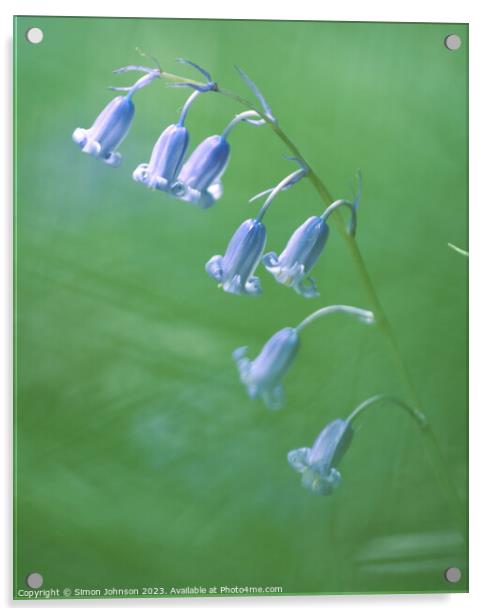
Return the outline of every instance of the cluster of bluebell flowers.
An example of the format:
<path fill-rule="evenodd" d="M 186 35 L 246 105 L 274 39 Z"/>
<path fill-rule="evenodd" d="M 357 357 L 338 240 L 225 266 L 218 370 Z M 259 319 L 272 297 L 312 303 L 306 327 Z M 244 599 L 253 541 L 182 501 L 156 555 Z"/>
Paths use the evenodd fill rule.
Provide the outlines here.
<path fill-rule="evenodd" d="M 357 225 L 357 213 L 361 192 L 360 175 L 356 195 L 352 200 L 342 199 L 331 203 L 322 214 L 309 216 L 292 234 L 281 252 L 264 252 L 267 238 L 267 232 L 263 219 L 272 202 L 283 192 L 297 185 L 309 172 L 304 160 L 293 158 L 299 167 L 274 186 L 255 195 L 250 202 L 266 197 L 256 216 L 249 218 L 240 224 L 228 243 L 223 255 L 213 255 L 205 265 L 206 272 L 227 294 L 259 296 L 262 289 L 256 270 L 261 263 L 279 284 L 289 287 L 304 298 L 313 298 L 319 294 L 316 283 L 310 274 L 325 248 L 329 233 L 328 219 L 339 207 L 347 207 L 350 212 L 348 231 L 354 237 Z M 220 133 L 206 137 L 187 157 L 190 135 L 185 125 L 190 109 L 204 93 L 218 91 L 218 87 L 207 71 L 190 61 L 184 60 L 206 78 L 204 83 L 179 78 L 173 85 L 187 87 L 193 90 L 184 104 L 176 122 L 164 128 L 153 147 L 148 162 L 139 164 L 133 172 L 133 179 L 149 188 L 204 209 L 211 207 L 223 194 L 222 178 L 230 159 L 229 135 L 238 124 L 245 123 L 253 125 L 278 124 L 270 106 L 255 83 L 239 68 L 239 73 L 260 103 L 261 111 L 252 109 L 236 115 Z M 284 377 L 292 366 L 299 349 L 302 330 L 318 318 L 332 313 L 346 313 L 369 325 L 375 321 L 373 312 L 352 306 L 332 305 L 316 310 L 295 327 L 284 327 L 271 336 L 254 360 L 247 357 L 247 347 L 240 347 L 233 352 L 239 376 L 251 399 L 260 398 L 269 409 L 279 409 L 284 403 Z M 124 93 L 108 103 L 89 129 L 77 128 L 73 134 L 73 139 L 83 152 L 91 155 L 114 167 L 120 166 L 122 158 L 117 149 L 128 134 L 135 114 L 133 95 L 163 76 L 162 69 L 130 64 L 114 72 L 119 75 L 134 71 L 144 73 L 132 86 L 111 88 Z M 316 494 L 330 494 L 341 478 L 336 467 L 351 441 L 353 413 L 347 420 L 336 419 L 327 425 L 310 448 L 303 447 L 289 452 L 288 459 L 291 466 L 302 475 L 302 484 Z"/>
<path fill-rule="evenodd" d="M 204 209 L 213 205 L 223 194 L 221 178 L 228 164 L 230 156 L 230 146 L 228 137 L 232 129 L 242 121 L 257 124 L 263 124 L 256 112 L 250 111 L 239 114 L 227 125 L 221 134 L 209 136 L 197 146 L 185 163 L 183 163 L 189 141 L 189 133 L 184 124 L 189 108 L 198 96 L 202 94 L 202 89 L 192 93 L 184 105 L 177 124 L 168 125 L 155 144 L 148 164 L 140 164 L 133 173 L 134 180 L 144 184 L 153 189 L 157 189 L 179 199 L 196 205 Z"/>
<path fill-rule="evenodd" d="M 285 178 L 276 188 L 271 190 L 271 194 L 255 218 L 245 220 L 238 228 L 232 237 L 223 256 L 219 255 L 213 256 L 207 263 L 205 268 L 208 274 L 217 281 L 222 289 L 227 292 L 237 294 L 258 295 L 262 293 L 259 278 L 253 275 L 262 257 L 266 241 L 266 229 L 262 220 L 270 203 L 280 191 L 289 188 L 303 177 L 307 171 L 306 167 L 301 168 Z M 265 193 L 261 193 L 250 200 L 252 201 Z"/>
<path fill-rule="evenodd" d="M 273 188 L 261 192 L 250 199 L 250 203 L 267 194 L 269 195 L 255 218 L 244 221 L 238 228 L 230 240 L 224 255 L 215 255 L 207 263 L 205 268 L 208 274 L 217 281 L 224 291 L 240 295 L 258 295 L 262 292 L 259 278 L 253 275 L 260 261 L 280 284 L 293 288 L 298 294 L 310 299 L 319 295 L 314 279 L 308 275 L 323 252 L 329 233 L 328 218 L 338 207 L 345 206 L 350 209 L 351 215 L 348 230 L 353 237 L 356 232 L 357 211 L 361 192 L 361 178 L 359 174 L 359 185 L 355 199 L 351 201 L 344 199 L 335 201 L 319 216 L 311 216 L 294 231 L 279 257 L 275 252 L 263 253 L 266 241 L 266 229 L 263 222 L 263 218 L 269 206 L 279 193 L 289 189 L 300 181 L 308 172 L 307 167 L 299 160 L 300 169 L 287 176 Z"/>
<path fill-rule="evenodd" d="M 187 60 L 181 60 L 197 69 L 207 80 L 205 84 L 190 81 L 172 85 L 191 87 L 194 91 L 189 97 L 183 107 L 177 122 L 165 128 L 153 146 L 149 162 L 140 164 L 133 172 L 133 179 L 152 189 L 161 191 L 173 197 L 205 209 L 213 205 L 223 195 L 222 176 L 229 162 L 230 154 L 229 134 L 239 123 L 243 122 L 254 125 L 263 125 L 265 121 L 258 112 L 251 110 L 239 114 L 232 119 L 220 134 L 209 136 L 196 147 L 185 161 L 185 157 L 189 143 L 189 131 L 184 124 L 190 108 L 198 97 L 204 93 L 215 91 L 217 86 L 208 72 L 196 64 Z M 112 100 L 102 111 L 90 129 L 77 128 L 73 134 L 73 139 L 84 152 L 92 155 L 113 167 L 121 165 L 122 157 L 116 150 L 128 133 L 134 117 L 135 109 L 132 99 L 134 93 L 148 85 L 155 79 L 161 77 L 161 69 L 152 69 L 144 66 L 130 65 L 114 71 L 118 74 L 134 71 L 146 73 L 130 87 L 112 87 L 113 90 L 128 92 L 125 96 L 119 96 Z"/>

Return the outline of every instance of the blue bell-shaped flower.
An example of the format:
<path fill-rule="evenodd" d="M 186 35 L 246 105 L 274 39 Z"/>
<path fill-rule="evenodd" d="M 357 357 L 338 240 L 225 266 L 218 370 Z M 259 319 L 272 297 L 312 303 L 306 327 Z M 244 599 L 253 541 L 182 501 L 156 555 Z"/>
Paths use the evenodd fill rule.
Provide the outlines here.
<path fill-rule="evenodd" d="M 354 237 L 356 230 L 356 213 L 359 203 L 361 187 L 360 183 L 361 179 L 359 174 L 359 186 L 355 200 L 351 202 L 343 199 L 336 201 L 329 206 L 321 216 L 313 216 L 309 218 L 299 227 L 294 231 L 282 253 L 278 256 L 274 251 L 264 255 L 262 261 L 266 268 L 275 278 L 277 282 L 293 289 L 299 294 L 307 298 L 315 297 L 319 295 L 314 279 L 307 276 L 322 253 L 329 235 L 329 227 L 326 221 L 331 214 L 340 206 L 346 206 L 350 209 L 351 217 L 348 232 Z"/>
<path fill-rule="evenodd" d="M 308 316 L 295 328 L 289 327 L 280 330 L 271 337 L 263 347 L 258 356 L 253 361 L 246 357 L 248 347 L 240 347 L 234 351 L 233 358 L 236 362 L 240 379 L 246 387 L 249 396 L 253 399 L 260 397 L 268 408 L 277 409 L 282 406 L 284 397 L 282 379 L 291 366 L 299 347 L 299 334 L 309 325 L 319 318 L 330 314 L 341 313 L 350 315 L 362 322 L 368 324 L 373 324 L 375 320 L 372 312 L 352 306 L 340 305 L 331 305 L 319 309 Z"/>
<path fill-rule="evenodd" d="M 261 125 L 265 123 L 264 119 L 259 119 L 259 114 L 254 111 L 246 111 L 238 115 L 230 122 L 221 135 L 215 135 L 208 137 L 196 147 L 184 165 L 178 177 L 179 191 L 178 197 L 182 200 L 195 204 L 202 208 L 207 208 L 213 205 L 223 194 L 223 189 L 221 178 L 227 166 L 230 156 L 230 145 L 227 138 L 232 129 L 241 122 L 257 125 Z"/>
<path fill-rule="evenodd" d="M 235 294 L 257 295 L 261 293 L 261 288 L 259 278 L 253 275 L 262 255 L 266 240 L 266 230 L 264 224 L 256 219 L 248 219 L 241 224 L 232 237 L 223 256 L 217 255 L 211 258 L 205 266 L 206 272 L 217 281 L 224 291 Z"/>
<path fill-rule="evenodd" d="M 198 145 L 184 165 L 177 179 L 182 185 L 180 199 L 197 205 L 202 208 L 207 208 L 213 205 L 223 194 L 223 189 L 221 179 L 229 160 L 230 152 L 230 146 L 226 138 L 221 135 L 215 135 L 207 138 Z"/>
<path fill-rule="evenodd" d="M 111 166 L 116 167 L 120 165 L 122 158 L 119 152 L 115 151 L 129 131 L 134 115 L 134 105 L 130 97 L 118 96 L 106 106 L 89 129 L 77 128 L 73 134 L 73 139 L 80 147 L 83 152 L 100 159 L 105 163 Z"/>
<path fill-rule="evenodd" d="M 160 76 L 160 71 L 156 69 L 151 69 L 144 67 L 131 67 L 120 69 L 116 72 L 120 73 L 129 70 L 141 70 L 147 73 L 132 86 L 128 88 L 111 88 L 115 90 L 123 90 L 128 92 L 125 96 L 118 96 L 107 104 L 89 129 L 78 128 L 72 133 L 73 141 L 78 144 L 83 152 L 98 158 L 108 165 L 115 167 L 120 165 L 122 157 L 116 150 L 127 134 L 133 121 L 135 109 L 132 97 L 135 92 L 144 87 Z"/>
<path fill-rule="evenodd" d="M 133 173 L 133 179 L 138 182 L 144 184 L 150 188 L 166 192 L 171 192 L 173 188 L 178 195 L 179 185 L 175 186 L 177 176 L 181 166 L 189 140 L 188 131 L 186 127 L 176 124 L 172 124 L 165 129 L 155 144 L 153 148 L 149 163 L 145 164 L 140 164 Z"/>
<path fill-rule="evenodd" d="M 202 92 L 195 90 L 187 100 L 183 108 L 178 122 L 167 127 L 162 133 L 153 148 L 149 164 L 140 164 L 133 173 L 133 180 L 142 183 L 153 189 L 157 189 L 171 194 L 178 197 L 182 191 L 182 183 L 177 181 L 189 140 L 189 134 L 187 129 L 184 125 L 188 111 L 195 100 Z"/>
<path fill-rule="evenodd" d="M 232 357 L 236 362 L 241 380 L 246 387 L 250 398 L 254 399 L 260 397 L 268 408 L 274 410 L 282 407 L 284 396 L 282 378 L 289 369 L 299 348 L 299 337 L 296 328 L 286 327 L 273 335 L 266 343 L 257 357 L 253 360 L 248 359 L 246 355 L 248 348 L 242 347 L 235 350 Z"/>
<path fill-rule="evenodd" d="M 290 451 L 287 456 L 290 466 L 302 475 L 302 486 L 316 494 L 329 495 L 341 481 L 341 475 L 336 468 L 350 445 L 354 431 L 352 425 L 369 408 L 380 403 L 386 403 L 397 406 L 404 411 L 423 429 L 427 426 L 426 416 L 417 408 L 410 405 L 395 396 L 383 394 L 377 394 L 361 402 L 348 416 L 346 420 L 336 419 L 328 423 L 316 439 L 311 448 L 304 447 Z"/>
<path fill-rule="evenodd" d="M 337 419 L 329 423 L 318 436 L 311 448 L 305 447 L 290 451 L 287 456 L 290 466 L 302 475 L 302 485 L 307 489 L 316 494 L 323 495 L 331 494 L 333 488 L 341 482 L 341 476 L 336 467 L 349 447 L 353 434 L 349 420 Z"/>
<path fill-rule="evenodd" d="M 280 256 L 273 252 L 268 253 L 263 256 L 263 263 L 268 271 L 273 274 L 278 283 L 291 287 L 298 293 L 304 297 L 310 298 L 319 295 L 313 278 L 306 277 L 323 251 L 329 232 L 329 228 L 326 222 L 319 216 L 312 216 L 305 221 L 292 235 Z"/>

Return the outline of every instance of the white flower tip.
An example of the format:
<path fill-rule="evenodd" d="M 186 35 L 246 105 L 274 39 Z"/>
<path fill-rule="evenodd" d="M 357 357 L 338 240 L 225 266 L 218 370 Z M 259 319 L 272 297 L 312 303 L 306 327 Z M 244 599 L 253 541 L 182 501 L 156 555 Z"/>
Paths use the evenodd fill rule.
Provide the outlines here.
<path fill-rule="evenodd" d="M 362 321 L 367 324 L 375 324 L 375 317 L 374 313 L 370 311 L 366 311 L 364 316 L 362 316 Z"/>
<path fill-rule="evenodd" d="M 233 351 L 232 356 L 235 361 L 237 361 L 245 357 L 248 350 L 248 346 L 244 346 L 238 348 Z"/>

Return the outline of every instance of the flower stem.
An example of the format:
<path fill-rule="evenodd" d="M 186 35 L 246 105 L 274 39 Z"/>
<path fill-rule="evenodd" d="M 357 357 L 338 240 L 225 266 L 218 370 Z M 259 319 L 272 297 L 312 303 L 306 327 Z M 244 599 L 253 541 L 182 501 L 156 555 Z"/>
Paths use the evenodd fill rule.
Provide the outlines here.
<path fill-rule="evenodd" d="M 356 209 L 355 205 L 351 202 L 345 199 L 341 199 L 336 201 L 329 205 L 320 217 L 325 221 L 332 213 L 340 207 L 345 206 L 349 208 L 351 216 L 348 231 L 349 235 L 355 236 L 356 232 L 357 223 L 356 214 Z"/>
<path fill-rule="evenodd" d="M 375 323 L 374 314 L 370 311 L 351 306 L 343 305 L 330 305 L 317 310 L 304 319 L 296 328 L 298 332 L 317 319 L 323 316 L 336 313 L 344 313 L 356 317 L 363 322 L 367 324 Z"/>
<path fill-rule="evenodd" d="M 350 423 L 354 420 L 367 408 L 379 402 L 389 402 L 394 404 L 406 411 L 418 424 L 421 428 L 425 428 L 427 421 L 425 416 L 423 413 L 407 404 L 402 400 L 394 396 L 385 394 L 379 394 L 366 399 L 352 411 L 346 420 L 346 421 Z"/>
<path fill-rule="evenodd" d="M 253 110 L 248 110 L 250 111 L 243 112 L 235 116 L 229 123 L 221 134 L 222 138 L 226 139 L 233 128 L 242 121 L 246 121 L 253 124 L 257 125 L 261 125 L 265 123 L 260 117 L 258 113 Z M 252 118 L 256 118 L 258 116 L 259 120 L 252 120 Z"/>
<path fill-rule="evenodd" d="M 193 103 L 198 96 L 202 94 L 202 91 L 195 90 L 189 97 L 185 103 L 180 114 L 178 122 L 178 126 L 183 126 L 185 122 L 188 112 Z"/>
<path fill-rule="evenodd" d="M 301 169 L 295 171 L 283 179 L 277 186 L 270 190 L 270 194 L 260 209 L 256 217 L 256 220 L 261 221 L 269 206 L 276 196 L 290 184 L 291 185 L 300 179 L 306 174 L 305 170 Z M 254 200 L 260 196 L 264 196 L 262 195 L 269 191 L 265 191 L 265 192 L 255 196 L 250 201 Z"/>

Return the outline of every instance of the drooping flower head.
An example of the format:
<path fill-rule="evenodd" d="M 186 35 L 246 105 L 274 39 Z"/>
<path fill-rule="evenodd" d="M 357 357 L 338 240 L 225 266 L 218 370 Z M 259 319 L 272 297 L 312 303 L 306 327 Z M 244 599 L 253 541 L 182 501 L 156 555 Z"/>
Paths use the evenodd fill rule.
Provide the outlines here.
<path fill-rule="evenodd" d="M 262 255 L 266 240 L 266 230 L 263 223 L 255 219 L 248 219 L 241 224 L 233 235 L 228 245 L 224 256 L 216 255 L 209 260 L 205 267 L 207 273 L 218 282 L 224 291 L 239 295 L 258 295 L 262 292 L 259 278 L 253 275 Z"/>
<path fill-rule="evenodd" d="M 83 152 L 98 158 L 108 165 L 116 167 L 120 165 L 122 157 L 116 150 L 127 134 L 133 121 L 135 109 L 132 97 L 135 92 L 143 88 L 161 75 L 160 69 L 153 69 L 141 66 L 128 66 L 117 70 L 115 73 L 122 73 L 133 70 L 145 72 L 144 76 L 139 79 L 130 87 L 113 87 L 112 90 L 128 92 L 125 96 L 118 96 L 107 104 L 89 129 L 78 128 L 72 133 L 73 141 L 78 144 Z"/>
<path fill-rule="evenodd" d="M 223 189 L 221 178 L 227 166 L 230 155 L 230 144 L 223 135 L 214 135 L 207 138 L 197 146 L 184 165 L 178 177 L 179 186 L 181 186 L 180 199 L 195 204 L 204 209 L 212 206 L 223 194 Z"/>
<path fill-rule="evenodd" d="M 196 205 L 202 208 L 210 207 L 223 195 L 223 188 L 221 178 L 228 164 L 230 156 L 230 145 L 228 139 L 229 134 L 236 125 L 242 122 L 261 126 L 264 122 L 256 111 L 247 111 L 236 115 L 220 135 L 213 135 L 208 137 L 197 146 L 183 166 L 178 176 L 179 190 L 178 197 L 182 200 Z"/>
<path fill-rule="evenodd" d="M 181 192 L 180 184 L 176 181 L 181 168 L 189 140 L 188 130 L 184 125 L 189 108 L 200 93 L 196 90 L 187 100 L 177 123 L 169 126 L 163 131 L 153 148 L 149 163 L 140 164 L 133 173 L 133 179 L 137 182 L 143 183 L 150 188 L 177 195 Z"/>
<path fill-rule="evenodd" d="M 140 164 L 133 173 L 133 179 L 137 182 L 142 183 L 150 188 L 166 192 L 171 192 L 174 187 L 175 181 L 181 166 L 189 140 L 187 127 L 177 124 L 172 124 L 164 130 L 155 144 L 152 151 L 149 163 L 145 164 Z M 176 188 L 178 193 L 178 185 Z"/>
<path fill-rule="evenodd" d="M 292 288 L 299 294 L 307 298 L 319 296 L 314 279 L 307 276 L 323 250 L 329 234 L 329 228 L 325 221 L 319 216 L 311 216 L 299 228 L 295 230 L 282 253 L 278 257 L 275 252 L 269 252 L 263 256 L 263 263 L 265 267 L 275 278 L 279 283 Z"/>
<path fill-rule="evenodd" d="M 316 439 L 311 448 L 305 447 L 293 450 L 288 453 L 288 461 L 291 467 L 302 475 L 302 485 L 307 489 L 316 494 L 323 495 L 331 494 L 333 488 L 341 482 L 340 472 L 336 468 L 349 446 L 353 435 L 353 431 L 349 420 L 335 419 L 326 426 Z"/>
<path fill-rule="evenodd" d="M 266 207 L 262 207 L 257 217 L 244 221 L 233 235 L 226 249 L 224 256 L 218 255 L 213 256 L 207 263 L 205 268 L 208 274 L 217 281 L 222 289 L 227 292 L 239 295 L 258 295 L 262 292 L 259 278 L 253 275 L 263 253 L 266 241 L 266 229 L 262 220 L 271 199 L 269 199 Z M 301 170 L 295 172 L 280 183 L 289 187 L 298 182 L 305 172 L 301 166 Z"/>
<path fill-rule="evenodd" d="M 304 487 L 315 494 L 324 495 L 330 494 L 341 481 L 341 476 L 337 467 L 350 445 L 354 433 L 352 425 L 368 408 L 379 403 L 386 403 L 393 404 L 408 413 L 422 429 L 427 426 L 426 416 L 418 409 L 408 404 L 395 396 L 383 394 L 377 394 L 361 402 L 348 416 L 346 420 L 336 419 L 328 423 L 316 439 L 311 448 L 305 447 L 289 451 L 287 458 L 290 466 L 302 476 L 301 482 Z"/>
<path fill-rule="evenodd" d="M 299 348 L 299 334 L 307 326 L 318 318 L 332 313 L 343 313 L 351 315 L 363 322 L 369 324 L 374 323 L 374 315 L 370 311 L 350 306 L 334 305 L 319 309 L 307 317 L 296 328 L 288 327 L 280 330 L 269 339 L 255 359 L 251 360 L 245 356 L 249 347 L 240 347 L 234 351 L 233 356 L 237 366 L 240 379 L 246 387 L 248 394 L 252 399 L 261 398 L 267 407 L 271 409 L 277 409 L 282 406 L 284 399 L 283 378 L 290 368 Z"/>
<path fill-rule="evenodd" d="M 329 206 L 322 215 L 309 217 L 305 222 L 294 231 L 279 257 L 275 252 L 269 252 L 263 256 L 263 262 L 266 268 L 275 278 L 279 283 L 292 288 L 299 294 L 307 298 L 315 297 L 319 295 L 314 279 L 308 275 L 322 253 L 329 235 L 329 227 L 326 221 L 331 214 L 340 206 L 348 206 L 351 211 L 351 218 L 348 232 L 353 236 L 356 230 L 356 212 L 359 202 L 361 190 L 359 176 L 359 186 L 356 197 L 353 202 L 344 199 L 336 201 Z"/>
<path fill-rule="evenodd" d="M 284 399 L 284 391 L 282 383 L 282 378 L 289 369 L 299 348 L 299 336 L 296 328 L 286 327 L 276 333 L 269 339 L 255 359 L 251 360 L 246 357 L 248 347 L 240 347 L 234 351 L 233 357 L 236 362 L 241 380 L 244 384 L 251 399 L 261 398 L 267 407 L 273 410 L 281 407 Z"/>

